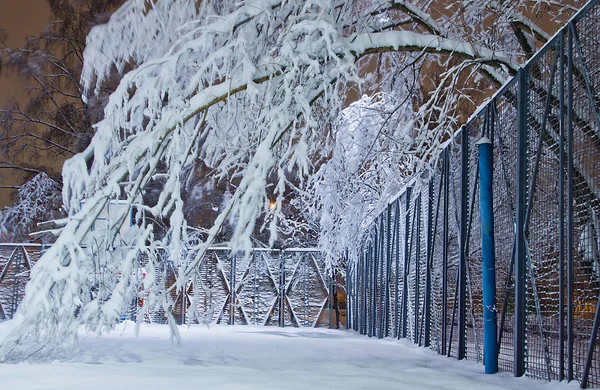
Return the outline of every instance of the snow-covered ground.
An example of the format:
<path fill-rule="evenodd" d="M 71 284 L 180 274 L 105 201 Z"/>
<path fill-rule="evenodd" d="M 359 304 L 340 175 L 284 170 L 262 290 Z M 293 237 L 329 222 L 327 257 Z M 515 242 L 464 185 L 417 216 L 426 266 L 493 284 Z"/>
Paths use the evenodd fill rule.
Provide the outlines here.
<path fill-rule="evenodd" d="M 116 331 L 104 336 L 84 335 L 75 352 L 57 361 L 45 363 L 0 364 L 0 389 L 126 389 L 131 390 L 170 389 L 417 389 L 498 390 L 502 389 L 555 390 L 577 389 L 577 384 L 551 383 L 524 378 L 514 378 L 508 373 L 484 376 L 482 365 L 438 356 L 432 351 L 417 347 L 404 340 L 375 340 L 342 330 L 254 327 L 244 326 L 180 327 L 182 346 L 173 345 L 170 341 L 167 327 L 160 325 L 142 325 L 140 335 L 135 337 L 133 324 L 121 325 Z"/>

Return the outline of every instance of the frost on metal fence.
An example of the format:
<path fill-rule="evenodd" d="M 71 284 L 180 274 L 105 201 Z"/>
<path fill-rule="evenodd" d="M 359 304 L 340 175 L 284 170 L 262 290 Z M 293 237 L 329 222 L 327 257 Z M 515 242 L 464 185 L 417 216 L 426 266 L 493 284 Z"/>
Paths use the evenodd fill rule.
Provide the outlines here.
<path fill-rule="evenodd" d="M 329 303 L 330 279 L 325 274 L 325 262 L 319 251 L 306 249 L 270 250 L 257 249 L 249 256 L 238 254 L 232 255 L 228 249 L 214 249 L 209 251 L 195 271 L 195 276 L 200 282 L 188 284 L 183 298 L 177 297 L 187 309 L 183 320 L 187 323 L 191 322 L 289 326 L 304 327 L 328 326 L 330 313 L 325 307 Z"/>
<path fill-rule="evenodd" d="M 441 153 L 436 166 L 420 175 L 378 217 L 366 233 L 359 255 L 347 264 L 349 327 L 369 336 L 407 338 L 420 345 L 429 346 L 444 355 L 483 362 L 483 318 L 478 156 L 476 142 L 486 135 L 492 142 L 494 161 L 493 186 L 499 357 L 499 369 L 546 380 L 579 380 L 582 386 L 600 386 L 600 348 L 598 344 L 598 328 L 600 324 L 600 37 L 600 7 L 596 1 L 589 4 L 520 70 L 455 136 Z"/>
<path fill-rule="evenodd" d="M 232 254 L 231 249 L 215 247 L 210 249 L 193 272 L 190 282 L 182 288 L 168 291 L 174 303 L 172 313 L 177 322 L 189 324 L 209 324 L 213 323 L 313 327 L 330 325 L 332 280 L 326 273 L 324 259 L 320 251 L 313 249 L 295 249 L 279 250 L 255 249 L 249 257 L 239 253 Z M 0 320 L 11 319 L 23 296 L 31 267 L 39 257 L 43 247 L 33 244 L 0 244 Z M 139 256 L 133 278 L 138 295 L 123 314 L 123 319 L 136 320 L 157 323 L 167 323 L 166 312 L 161 308 L 150 311 L 143 308 L 148 307 L 143 289 L 143 281 L 149 270 L 148 259 Z M 157 285 L 166 287 L 174 285 L 178 271 L 164 250 L 155 270 Z M 104 278 L 109 277 L 104 270 L 99 270 L 95 276 L 95 291 L 101 291 Z"/>
<path fill-rule="evenodd" d="M 18 245 L 8 245 L 0 244 L 0 320 L 4 320 L 12 317 L 16 310 L 19 303 L 24 295 L 26 282 L 29 278 L 29 273 L 32 267 L 38 259 L 42 248 L 41 245 L 32 244 Z"/>

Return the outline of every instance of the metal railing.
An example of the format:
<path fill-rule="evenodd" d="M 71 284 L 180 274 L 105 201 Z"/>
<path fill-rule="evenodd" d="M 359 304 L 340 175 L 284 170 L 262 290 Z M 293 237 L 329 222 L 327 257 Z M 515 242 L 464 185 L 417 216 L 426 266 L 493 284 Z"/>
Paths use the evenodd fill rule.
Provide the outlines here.
<path fill-rule="evenodd" d="M 281 250 L 255 249 L 250 257 L 245 257 L 242 253 L 232 254 L 228 248 L 211 248 L 191 276 L 197 283 L 190 283 L 183 289 L 172 294 L 175 304 L 175 314 L 182 323 L 217 323 L 309 327 L 328 326 L 332 323 L 334 312 L 329 309 L 334 288 L 333 278 L 325 273 L 326 266 L 321 252 L 315 249 L 291 249 Z M 177 271 L 172 268 L 172 276 Z"/>
<path fill-rule="evenodd" d="M 432 171 L 424 173 L 380 214 L 366 234 L 359 254 L 348 262 L 347 272 L 348 310 L 349 327 L 368 336 L 407 338 L 417 344 L 430 347 L 445 355 L 482 362 L 483 319 L 481 245 L 478 189 L 479 183 L 476 142 L 484 136 L 492 140 L 494 164 L 493 188 L 495 231 L 496 279 L 500 370 L 547 380 L 579 380 L 583 386 L 600 386 L 600 358 L 597 343 L 600 320 L 600 110 L 600 7 L 596 0 L 587 5 L 528 62 L 448 143 Z"/>
<path fill-rule="evenodd" d="M 310 327 L 339 327 L 339 314 L 334 297 L 337 281 L 326 273 L 325 261 L 319 250 L 294 248 L 282 250 L 254 249 L 250 256 L 232 252 L 229 248 L 217 247 L 209 249 L 192 274 L 192 280 L 184 288 L 170 292 L 174 303 L 172 313 L 178 323 L 218 323 Z M 17 243 L 0 243 L 0 320 L 11 319 L 23 297 L 31 268 L 39 258 L 45 248 L 39 244 Z M 144 309 L 142 285 L 147 262 L 141 256 L 133 273 L 139 285 L 138 295 L 123 315 L 123 319 L 137 320 L 137 316 L 141 314 L 146 322 L 165 323 L 167 319 L 163 309 L 153 310 Z M 166 251 L 161 251 L 160 269 L 155 270 L 157 284 L 172 285 L 176 279 L 177 270 Z M 103 273 L 99 272 L 93 285 L 101 289 Z"/>
<path fill-rule="evenodd" d="M 25 286 L 29 278 L 29 273 L 33 265 L 38 260 L 40 255 L 45 248 L 41 244 L 22 243 L 0 243 L 0 320 L 12 318 L 25 293 Z"/>

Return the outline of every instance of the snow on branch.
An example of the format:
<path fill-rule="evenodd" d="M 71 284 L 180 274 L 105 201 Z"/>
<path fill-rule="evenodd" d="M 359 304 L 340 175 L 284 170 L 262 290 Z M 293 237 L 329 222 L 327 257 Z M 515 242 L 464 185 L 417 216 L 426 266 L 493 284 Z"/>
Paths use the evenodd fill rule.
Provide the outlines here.
<path fill-rule="evenodd" d="M 452 39 L 441 37 L 437 35 L 415 33 L 411 31 L 387 31 L 385 32 L 361 34 L 351 38 L 348 45 L 349 49 L 357 58 L 368 54 L 379 53 L 386 51 L 394 52 L 398 51 L 411 52 L 413 51 L 440 54 L 453 55 L 470 59 L 478 59 L 479 62 L 495 63 L 499 65 L 504 65 L 515 71 L 518 70 L 518 64 L 502 55 L 482 46 L 476 46 L 464 41 L 460 39 Z"/>

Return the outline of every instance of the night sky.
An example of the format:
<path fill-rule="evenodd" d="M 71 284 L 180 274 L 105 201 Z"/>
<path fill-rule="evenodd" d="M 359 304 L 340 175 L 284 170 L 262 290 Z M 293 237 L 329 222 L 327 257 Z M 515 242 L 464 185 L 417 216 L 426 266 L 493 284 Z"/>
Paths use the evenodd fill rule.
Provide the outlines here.
<path fill-rule="evenodd" d="M 49 11 L 45 0 L 0 0 L 0 29 L 5 30 L 8 34 L 8 45 L 12 47 L 19 47 L 23 45 L 27 35 L 36 35 L 45 28 L 49 20 Z M 0 74 L 0 107 L 4 107 L 7 101 L 14 99 L 21 100 L 27 87 L 22 80 L 17 77 Z M 1 185 L 12 185 L 21 183 L 15 183 L 11 176 L 14 173 L 7 170 L 0 170 Z M 0 189 L 0 209 L 9 203 L 10 190 Z"/>

